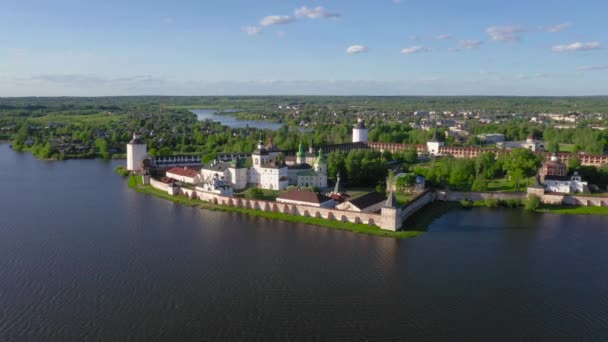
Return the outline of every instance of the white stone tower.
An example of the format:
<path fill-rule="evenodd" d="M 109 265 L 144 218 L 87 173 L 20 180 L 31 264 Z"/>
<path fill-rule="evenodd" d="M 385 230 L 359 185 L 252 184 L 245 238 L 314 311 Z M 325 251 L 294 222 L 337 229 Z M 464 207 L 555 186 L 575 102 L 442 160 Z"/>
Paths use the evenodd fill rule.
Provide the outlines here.
<path fill-rule="evenodd" d="M 368 130 L 366 126 L 364 124 L 362 119 L 358 119 L 357 123 L 353 129 L 352 140 L 353 143 L 362 142 L 368 142 Z"/>
<path fill-rule="evenodd" d="M 134 134 L 132 139 L 127 145 L 127 169 L 130 171 L 140 172 L 143 168 L 143 162 L 147 155 L 147 145 L 142 141 L 140 135 Z"/>

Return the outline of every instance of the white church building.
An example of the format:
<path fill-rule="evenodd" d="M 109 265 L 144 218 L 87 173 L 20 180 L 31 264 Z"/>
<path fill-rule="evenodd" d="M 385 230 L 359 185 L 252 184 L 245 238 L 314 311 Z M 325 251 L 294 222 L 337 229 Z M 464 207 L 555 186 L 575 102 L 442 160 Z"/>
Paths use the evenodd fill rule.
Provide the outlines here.
<path fill-rule="evenodd" d="M 223 178 L 229 184 L 238 190 L 251 186 L 273 190 L 283 190 L 292 185 L 300 187 L 307 187 L 312 186 L 322 188 L 327 187 L 327 164 L 321 149 L 312 167 L 305 162 L 307 157 L 302 145 L 300 144 L 295 164 L 287 165 L 284 161 L 279 159 L 280 152 L 274 145 L 271 138 L 265 147 L 261 140 L 251 156 L 252 164 L 248 169 L 244 164 L 244 159 L 239 159 L 228 162 L 222 162 L 214 161 L 202 167 L 201 172 L 203 181 L 218 176 Z"/>

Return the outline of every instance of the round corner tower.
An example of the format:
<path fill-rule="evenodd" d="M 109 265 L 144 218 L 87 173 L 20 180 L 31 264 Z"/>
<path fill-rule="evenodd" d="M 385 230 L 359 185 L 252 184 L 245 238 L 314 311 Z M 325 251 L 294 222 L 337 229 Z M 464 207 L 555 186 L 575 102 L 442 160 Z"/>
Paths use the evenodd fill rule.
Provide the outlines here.
<path fill-rule="evenodd" d="M 368 130 L 364 123 L 362 119 L 358 119 L 357 123 L 353 129 L 352 140 L 353 143 L 362 142 L 367 142 L 368 140 Z"/>
<path fill-rule="evenodd" d="M 127 169 L 130 171 L 142 171 L 143 167 L 143 162 L 147 155 L 147 145 L 143 141 L 139 135 L 134 134 L 132 139 L 127 145 Z"/>

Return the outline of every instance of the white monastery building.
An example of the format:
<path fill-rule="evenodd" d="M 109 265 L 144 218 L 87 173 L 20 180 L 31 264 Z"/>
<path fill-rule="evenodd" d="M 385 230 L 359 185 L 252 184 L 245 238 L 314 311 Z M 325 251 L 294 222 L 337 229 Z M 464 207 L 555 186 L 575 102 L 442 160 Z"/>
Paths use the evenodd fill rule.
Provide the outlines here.
<path fill-rule="evenodd" d="M 544 181 L 545 191 L 549 192 L 566 193 L 566 194 L 573 193 L 588 193 L 588 183 L 583 181 L 582 180 L 580 175 L 575 171 L 571 177 L 565 176 L 545 176 Z"/>

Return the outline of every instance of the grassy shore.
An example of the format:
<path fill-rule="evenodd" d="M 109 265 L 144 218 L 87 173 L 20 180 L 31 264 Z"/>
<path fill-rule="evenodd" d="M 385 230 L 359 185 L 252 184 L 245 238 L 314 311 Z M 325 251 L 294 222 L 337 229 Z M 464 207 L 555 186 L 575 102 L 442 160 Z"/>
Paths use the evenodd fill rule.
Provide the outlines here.
<path fill-rule="evenodd" d="M 568 214 L 577 215 L 608 215 L 608 207 L 586 206 L 574 206 L 552 205 L 543 205 L 536 210 L 536 211 L 540 213 Z"/>
<path fill-rule="evenodd" d="M 276 219 L 293 222 L 302 223 L 330 228 L 337 229 L 348 230 L 353 232 L 380 236 L 400 238 L 408 238 L 418 236 L 424 232 L 418 231 L 413 230 L 392 232 L 392 231 L 383 230 L 378 227 L 361 224 L 331 220 L 320 218 L 291 215 L 282 213 L 261 211 L 252 209 L 233 207 L 221 205 L 215 205 L 211 203 L 199 200 L 195 200 L 180 196 L 172 196 L 165 192 L 148 185 L 143 185 L 139 176 L 131 176 L 129 179 L 129 187 L 138 192 L 147 194 L 166 199 L 179 204 L 192 207 L 196 207 L 207 210 L 229 212 L 239 213 L 271 219 Z"/>

